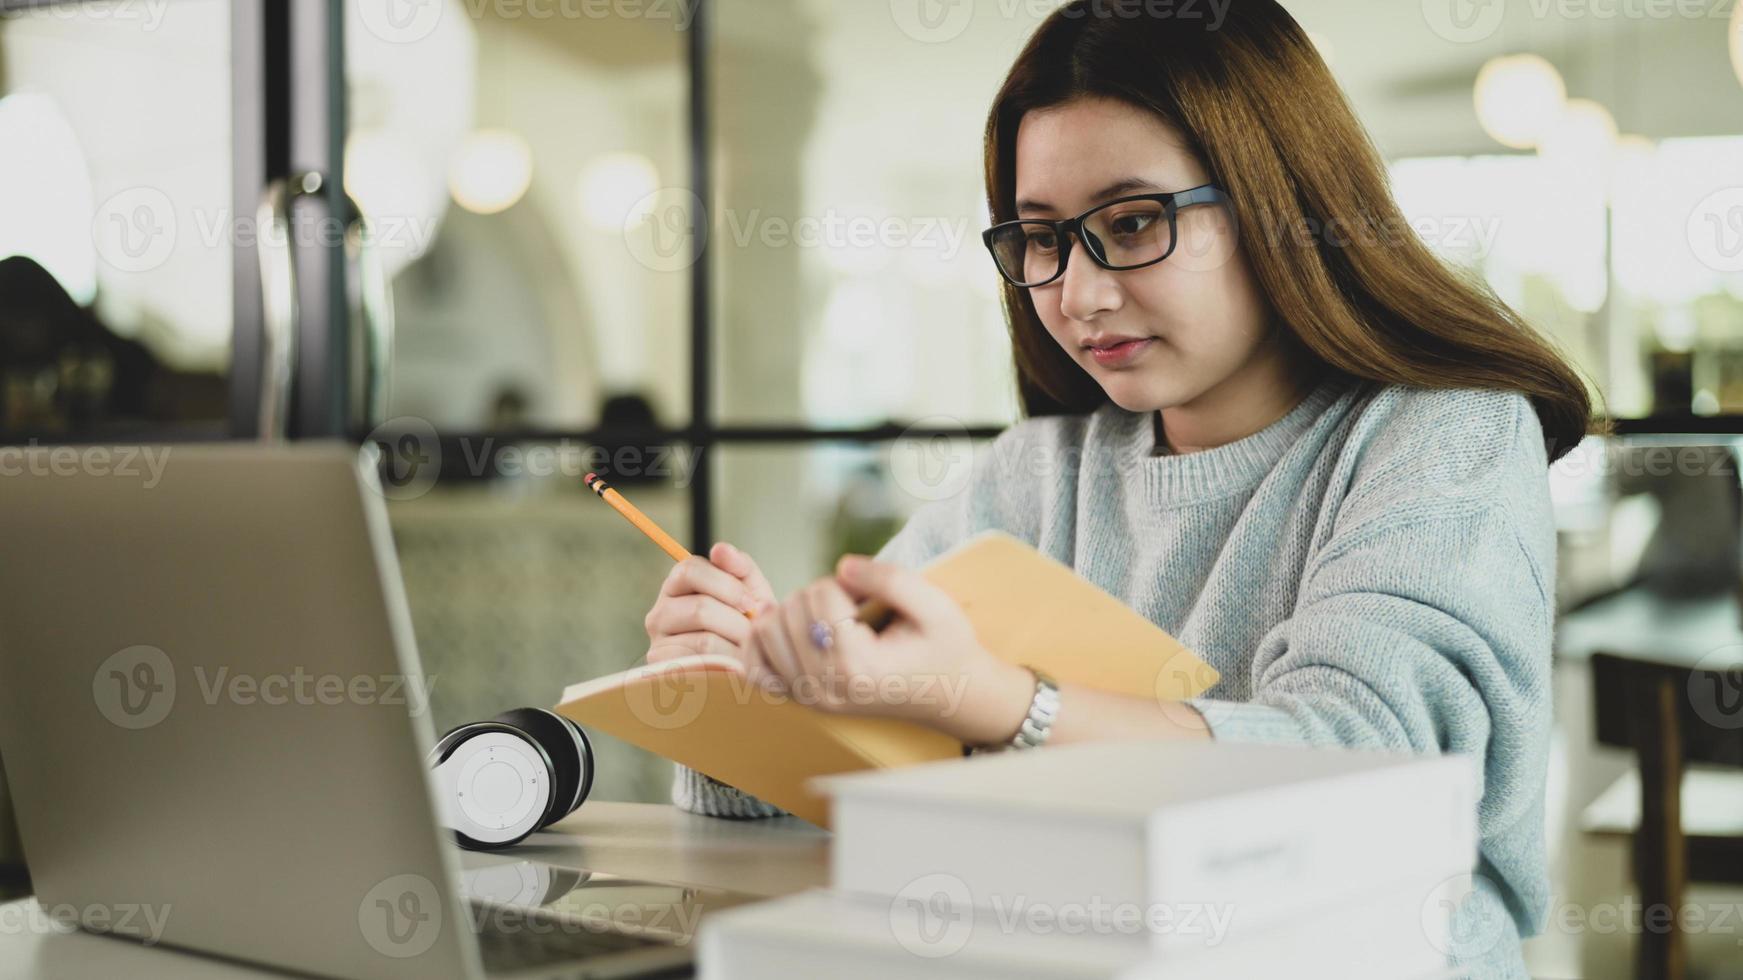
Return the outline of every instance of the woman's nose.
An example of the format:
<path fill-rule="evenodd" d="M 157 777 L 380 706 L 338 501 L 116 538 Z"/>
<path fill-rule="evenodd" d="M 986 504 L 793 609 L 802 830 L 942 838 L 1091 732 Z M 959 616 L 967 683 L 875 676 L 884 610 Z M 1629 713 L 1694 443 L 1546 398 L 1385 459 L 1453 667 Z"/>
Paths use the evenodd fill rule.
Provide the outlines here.
<path fill-rule="evenodd" d="M 1062 277 L 1061 312 L 1071 319 L 1085 321 L 1118 309 L 1123 300 L 1122 291 L 1115 278 L 1117 274 L 1100 267 L 1088 253 L 1088 245 L 1080 241 L 1080 246 L 1070 254 Z"/>

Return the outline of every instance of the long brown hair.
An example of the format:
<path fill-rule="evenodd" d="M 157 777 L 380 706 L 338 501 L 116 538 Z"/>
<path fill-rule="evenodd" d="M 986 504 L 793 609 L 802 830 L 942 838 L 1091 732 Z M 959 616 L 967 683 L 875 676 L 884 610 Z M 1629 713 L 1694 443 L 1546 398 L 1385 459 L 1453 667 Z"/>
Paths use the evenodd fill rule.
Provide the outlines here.
<path fill-rule="evenodd" d="M 1477 388 L 1517 391 L 1528 397 L 1540 420 L 1551 462 L 1570 451 L 1593 426 L 1589 390 L 1575 368 L 1484 284 L 1444 263 L 1410 230 L 1391 195 L 1384 164 L 1313 44 L 1294 19 L 1272 0 L 1233 0 L 1219 22 L 1189 15 L 1186 8 L 1157 17 L 1098 0 L 1072 0 L 1042 22 L 1014 63 L 991 108 L 984 140 L 989 210 L 995 222 L 1014 219 L 1016 134 L 1024 113 L 1087 96 L 1111 97 L 1156 113 L 1179 133 L 1231 199 L 1243 250 L 1285 334 L 1316 369 L 1379 382 L 1430 388 Z M 1090 412 L 1108 400 L 1100 385 L 1054 342 L 1040 322 L 1027 291 L 1004 284 L 1003 300 L 1012 338 L 1019 394 L 1026 416 Z"/>

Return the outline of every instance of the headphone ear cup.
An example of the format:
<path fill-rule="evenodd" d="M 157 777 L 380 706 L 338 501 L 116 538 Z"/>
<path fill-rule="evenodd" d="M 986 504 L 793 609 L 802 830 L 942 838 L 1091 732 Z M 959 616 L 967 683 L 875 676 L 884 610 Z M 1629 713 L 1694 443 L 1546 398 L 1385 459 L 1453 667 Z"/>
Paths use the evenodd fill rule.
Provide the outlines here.
<path fill-rule="evenodd" d="M 581 747 L 581 784 L 576 797 L 574 806 L 569 812 L 579 808 L 589 795 L 594 776 L 595 758 L 590 740 L 583 729 L 574 720 L 564 717 L 563 719 L 573 731 Z"/>
<path fill-rule="evenodd" d="M 534 737 L 518 727 L 494 721 L 463 724 L 441 736 L 427 760 L 434 773 L 441 810 L 439 817 L 464 848 L 486 850 L 514 845 L 541 826 L 551 807 L 551 773 L 555 768 L 546 749 Z M 479 770 L 492 770 L 499 774 L 479 782 Z M 504 785 L 501 773 L 515 772 Z"/>
<path fill-rule="evenodd" d="M 450 729 L 439 737 L 435 743 L 429 756 L 430 765 L 436 765 L 440 760 L 445 759 L 455 745 L 471 730 L 476 729 L 479 723 L 473 722 L 458 725 Z"/>
<path fill-rule="evenodd" d="M 591 757 L 584 738 L 564 718 L 544 709 L 524 707 L 509 710 L 498 715 L 494 721 L 520 729 L 542 747 L 552 763 L 550 802 L 539 825 L 541 829 L 572 812 L 580 802 L 583 778 L 584 756 Z"/>

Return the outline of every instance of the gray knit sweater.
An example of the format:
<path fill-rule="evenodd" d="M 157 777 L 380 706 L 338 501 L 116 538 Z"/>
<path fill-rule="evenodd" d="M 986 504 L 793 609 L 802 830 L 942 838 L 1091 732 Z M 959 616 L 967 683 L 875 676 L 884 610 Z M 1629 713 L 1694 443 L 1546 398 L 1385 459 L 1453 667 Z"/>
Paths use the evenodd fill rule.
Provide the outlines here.
<path fill-rule="evenodd" d="M 1475 892 L 1456 912 L 1453 958 L 1475 977 L 1525 977 L 1518 937 L 1539 931 L 1549 905 L 1544 833 L 1544 792 L 1551 717 L 1549 681 L 1556 551 L 1542 429 L 1526 398 L 1514 393 L 1381 386 L 1335 378 L 1322 382 L 1282 418 L 1253 435 L 1220 447 L 1175 456 L 1155 452 L 1154 413 L 1132 413 L 1110 403 L 1089 414 L 1023 419 L 978 452 L 966 491 L 922 506 L 877 557 L 915 568 L 982 529 L 1001 528 L 1067 565 L 1173 634 L 1222 673 L 1206 697 L 1194 700 L 1216 739 L 1471 753 L 1483 761 Z M 780 815 L 776 807 L 680 766 L 672 787 L 675 804 L 695 812 L 732 818 Z"/>

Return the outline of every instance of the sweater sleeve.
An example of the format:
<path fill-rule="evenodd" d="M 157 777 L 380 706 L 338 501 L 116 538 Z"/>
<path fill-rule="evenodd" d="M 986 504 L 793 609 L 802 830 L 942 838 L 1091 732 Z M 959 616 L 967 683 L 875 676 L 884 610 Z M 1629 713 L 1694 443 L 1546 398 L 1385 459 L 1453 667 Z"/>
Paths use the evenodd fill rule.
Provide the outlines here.
<path fill-rule="evenodd" d="M 1466 753 L 1483 762 L 1479 818 L 1482 874 L 1491 877 L 1526 935 L 1541 928 L 1549 903 L 1548 880 L 1536 872 L 1502 873 L 1496 868 L 1543 869 L 1542 835 L 1523 831 L 1542 824 L 1550 732 L 1550 673 L 1553 636 L 1555 544 L 1543 458 L 1526 440 L 1540 438 L 1532 425 L 1497 466 L 1459 481 L 1399 472 L 1345 500 L 1356 519 L 1332 534 L 1305 566 L 1294 612 L 1265 635 L 1253 655 L 1249 695 L 1190 699 L 1216 740 L 1381 748 L 1422 753 Z"/>
<path fill-rule="evenodd" d="M 756 819 L 790 815 L 784 809 L 681 764 L 674 764 L 674 776 L 671 793 L 673 803 L 680 809 L 706 816 L 734 819 Z"/>

